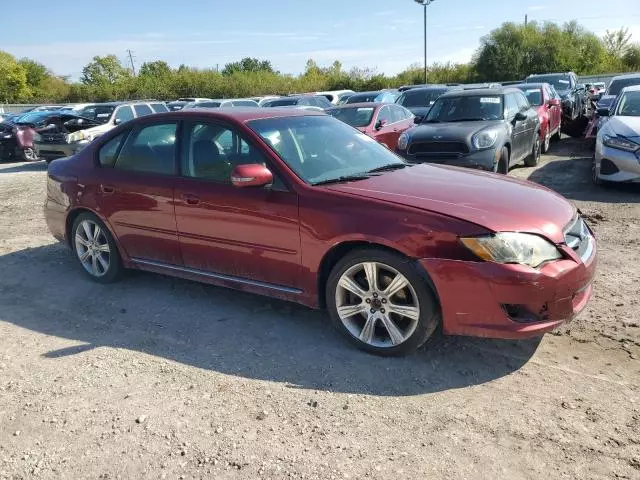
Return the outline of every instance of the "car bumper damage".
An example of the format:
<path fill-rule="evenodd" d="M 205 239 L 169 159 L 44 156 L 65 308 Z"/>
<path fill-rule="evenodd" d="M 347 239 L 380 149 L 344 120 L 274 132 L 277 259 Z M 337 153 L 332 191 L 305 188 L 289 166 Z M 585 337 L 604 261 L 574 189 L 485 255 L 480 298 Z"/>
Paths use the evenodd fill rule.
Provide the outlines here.
<path fill-rule="evenodd" d="M 629 152 L 605 146 L 602 142 L 598 142 L 596 146 L 596 150 L 595 154 L 598 167 L 598 175 L 600 179 L 612 182 L 625 182 L 636 183 L 640 182 L 640 158 L 637 153 Z"/>

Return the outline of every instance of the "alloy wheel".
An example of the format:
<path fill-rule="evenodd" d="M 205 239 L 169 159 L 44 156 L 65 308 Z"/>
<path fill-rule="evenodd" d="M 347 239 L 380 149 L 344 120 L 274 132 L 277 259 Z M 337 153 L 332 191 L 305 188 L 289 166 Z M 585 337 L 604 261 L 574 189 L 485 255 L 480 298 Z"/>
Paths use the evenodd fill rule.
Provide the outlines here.
<path fill-rule="evenodd" d="M 338 281 L 335 296 L 336 307 L 339 318 L 351 335 L 368 345 L 380 348 L 390 348 L 402 344 L 414 333 L 420 318 L 420 306 L 416 291 L 407 278 L 394 268 L 380 262 L 364 262 L 356 264 L 345 271 Z"/>
<path fill-rule="evenodd" d="M 111 253 L 109 243 L 105 234 L 101 226 L 90 220 L 83 220 L 76 229 L 75 236 L 75 247 L 78 258 L 87 272 L 96 277 L 101 277 L 105 275 L 109 269 L 111 258 Z"/>
<path fill-rule="evenodd" d="M 25 160 L 28 161 L 34 161 L 38 158 L 36 153 L 34 149 L 30 147 L 28 147 L 23 150 L 23 155 Z"/>

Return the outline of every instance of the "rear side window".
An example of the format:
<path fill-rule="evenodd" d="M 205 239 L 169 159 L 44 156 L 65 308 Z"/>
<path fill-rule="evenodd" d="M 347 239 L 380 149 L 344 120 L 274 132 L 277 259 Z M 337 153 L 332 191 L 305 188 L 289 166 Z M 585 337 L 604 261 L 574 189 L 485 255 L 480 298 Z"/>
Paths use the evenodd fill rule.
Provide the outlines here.
<path fill-rule="evenodd" d="M 120 124 L 120 123 L 124 123 L 134 118 L 134 115 L 132 109 L 128 106 L 124 106 L 119 108 L 118 109 L 115 116 L 115 120 Z"/>
<path fill-rule="evenodd" d="M 526 97 L 525 98 L 524 94 L 518 92 L 517 94 L 516 92 L 516 100 L 518 104 L 519 110 L 522 111 L 528 110 L 530 108 L 530 104 Z"/>
<path fill-rule="evenodd" d="M 115 163 L 115 168 L 125 170 L 168 175 L 175 174 L 175 144 L 177 123 L 171 122 L 146 126 L 133 132 L 122 147 Z"/>
<path fill-rule="evenodd" d="M 153 113 L 152 109 L 147 105 L 145 104 L 137 104 L 133 106 L 137 116 L 138 117 L 149 115 Z"/>
<path fill-rule="evenodd" d="M 247 100 L 241 100 L 239 101 L 233 101 L 233 106 L 238 107 L 256 107 L 258 106 L 256 102 L 251 101 Z"/>
<path fill-rule="evenodd" d="M 125 137 L 127 132 L 123 132 L 107 142 L 102 146 L 99 150 L 98 156 L 101 167 L 113 167 L 115 162 L 121 145 Z"/>
<path fill-rule="evenodd" d="M 149 105 L 151 106 L 151 107 L 155 113 L 164 113 L 169 111 L 167 107 L 164 104 L 160 103 L 154 103 Z"/>
<path fill-rule="evenodd" d="M 324 109 L 332 107 L 331 103 L 326 97 L 322 96 L 316 96 L 314 98 L 317 106 L 322 108 Z"/>

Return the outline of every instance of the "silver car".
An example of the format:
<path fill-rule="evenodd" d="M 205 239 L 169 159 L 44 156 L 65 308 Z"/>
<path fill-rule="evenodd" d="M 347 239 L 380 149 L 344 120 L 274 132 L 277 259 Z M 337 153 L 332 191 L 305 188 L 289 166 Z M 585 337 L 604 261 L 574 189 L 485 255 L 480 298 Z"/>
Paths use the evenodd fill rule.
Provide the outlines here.
<path fill-rule="evenodd" d="M 596 184 L 600 184 L 604 182 L 621 182 L 640 183 L 640 84 L 623 88 L 611 109 L 599 108 L 598 115 L 606 119 L 597 133 L 593 170 L 593 179 Z"/>

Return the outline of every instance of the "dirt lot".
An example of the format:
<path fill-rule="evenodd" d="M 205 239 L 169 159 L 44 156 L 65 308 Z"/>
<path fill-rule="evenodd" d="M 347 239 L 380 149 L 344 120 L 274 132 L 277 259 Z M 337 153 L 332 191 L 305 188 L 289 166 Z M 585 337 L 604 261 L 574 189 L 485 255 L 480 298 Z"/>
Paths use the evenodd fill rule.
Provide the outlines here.
<path fill-rule="evenodd" d="M 355 350 L 330 328 L 326 315 L 282 302 L 150 274 L 131 273 L 122 283 L 105 287 L 86 280 L 68 251 L 50 238 L 41 215 L 46 176 L 44 164 L 5 164 L 0 166 L 0 479 L 28 478 L 101 479 L 213 478 L 402 479 L 640 478 L 640 188 L 597 189 L 589 183 L 590 159 L 575 140 L 562 140 L 536 169 L 518 168 L 510 174 L 550 186 L 570 198 L 588 215 L 599 237 L 600 261 L 593 301 L 574 323 L 537 341 L 511 342 L 458 338 L 435 338 L 408 359 L 380 359 Z"/>

